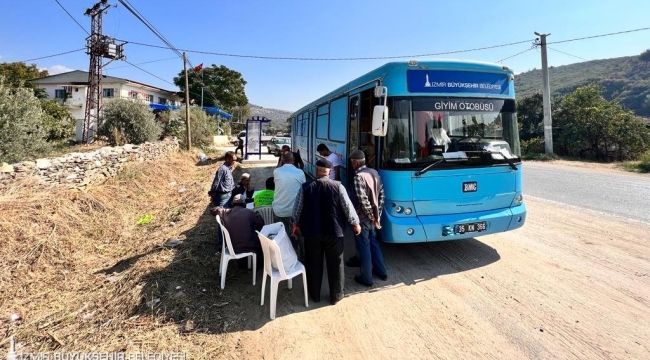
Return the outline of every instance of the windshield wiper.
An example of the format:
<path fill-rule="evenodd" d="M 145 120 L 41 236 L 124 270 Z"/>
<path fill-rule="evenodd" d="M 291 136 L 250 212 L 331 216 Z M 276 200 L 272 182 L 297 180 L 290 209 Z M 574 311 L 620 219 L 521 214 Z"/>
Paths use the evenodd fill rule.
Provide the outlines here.
<path fill-rule="evenodd" d="M 452 162 L 467 161 L 468 159 L 467 154 L 461 150 L 456 152 L 451 152 L 443 153 L 443 159 L 440 159 L 430 164 L 421 170 L 415 173 L 415 176 L 420 176 L 434 167 L 443 162 Z"/>
<path fill-rule="evenodd" d="M 516 166 L 510 158 L 506 156 L 501 152 L 487 151 L 490 153 L 494 155 L 494 154 L 501 155 L 503 158 L 509 165 L 513 170 L 518 170 L 517 166 Z"/>
<path fill-rule="evenodd" d="M 444 159 L 440 159 L 428 165 L 424 168 L 415 173 L 415 176 L 419 177 L 420 176 L 431 169 L 439 164 L 444 161 Z"/>

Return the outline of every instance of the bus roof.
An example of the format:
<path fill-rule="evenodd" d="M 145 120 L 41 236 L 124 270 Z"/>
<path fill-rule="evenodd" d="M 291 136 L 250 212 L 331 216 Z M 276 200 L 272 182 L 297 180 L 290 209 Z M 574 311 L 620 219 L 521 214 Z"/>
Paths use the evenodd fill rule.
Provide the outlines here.
<path fill-rule="evenodd" d="M 410 65 L 412 61 L 390 62 L 383 65 L 359 77 L 302 107 L 292 114 L 293 116 L 306 110 L 329 99 L 337 97 L 351 90 L 377 79 L 383 78 L 390 72 L 395 70 L 418 69 L 460 70 L 483 72 L 505 72 L 509 74 L 514 74 L 512 70 L 508 67 L 502 64 L 493 63 L 481 61 L 467 60 L 441 59 L 416 61 L 414 65 Z"/>

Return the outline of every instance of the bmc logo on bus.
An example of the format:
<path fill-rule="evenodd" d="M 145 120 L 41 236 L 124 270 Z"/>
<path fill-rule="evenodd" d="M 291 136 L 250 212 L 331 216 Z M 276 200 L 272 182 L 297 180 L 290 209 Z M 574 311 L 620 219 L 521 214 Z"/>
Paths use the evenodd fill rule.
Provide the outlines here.
<path fill-rule="evenodd" d="M 463 192 L 476 192 L 477 190 L 477 182 L 473 181 L 475 182 L 465 182 L 462 184 L 462 188 Z"/>

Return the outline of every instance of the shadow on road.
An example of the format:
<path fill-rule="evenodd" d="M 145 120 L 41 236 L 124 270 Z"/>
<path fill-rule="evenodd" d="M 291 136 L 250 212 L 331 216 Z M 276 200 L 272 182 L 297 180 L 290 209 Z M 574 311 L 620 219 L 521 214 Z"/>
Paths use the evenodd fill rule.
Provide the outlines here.
<path fill-rule="evenodd" d="M 168 265 L 143 277 L 142 301 L 133 311 L 132 316 L 154 317 L 157 322 L 172 322 L 177 324 L 181 333 L 188 332 L 220 333 L 259 329 L 269 322 L 270 287 L 267 280 L 265 305 L 260 307 L 262 268 L 258 266 L 256 283 L 253 287 L 251 270 L 240 269 L 236 261 L 231 261 L 228 267 L 225 290 L 221 290 L 218 272 L 220 255 L 216 243 L 216 221 L 209 213 L 209 206 L 206 198 L 206 208 L 193 227 L 184 233 L 186 240 L 178 247 L 167 250 L 172 258 Z M 362 287 L 354 282 L 353 277 L 358 272 L 357 268 L 345 268 L 345 296 L 349 297 L 361 292 L 375 292 L 398 286 L 413 286 L 423 281 L 434 279 L 441 275 L 448 275 L 482 267 L 498 261 L 500 257 L 496 250 L 474 239 L 469 240 L 415 244 L 381 244 L 389 276 L 387 281 L 376 280 L 373 288 Z M 324 300 L 316 304 L 310 301 L 309 308 L 304 307 L 303 286 L 300 276 L 293 280 L 293 289 L 287 289 L 286 281 L 281 283 L 277 301 L 277 318 L 296 313 L 313 310 L 329 305 L 328 299 L 327 280 L 323 281 L 322 296 Z M 255 188 L 262 189 L 264 181 L 273 167 L 246 168 L 245 164 L 242 171 L 250 172 Z M 354 241 L 349 228 L 346 237 L 345 259 L 354 254 Z M 115 265 L 122 268 L 142 256 L 137 256 Z"/>

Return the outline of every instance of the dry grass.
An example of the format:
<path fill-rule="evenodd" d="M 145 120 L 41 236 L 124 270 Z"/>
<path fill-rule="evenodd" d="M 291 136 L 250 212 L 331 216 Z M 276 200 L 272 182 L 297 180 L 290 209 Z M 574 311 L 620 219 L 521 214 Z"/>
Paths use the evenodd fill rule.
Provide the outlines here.
<path fill-rule="evenodd" d="M 207 191 L 216 166 L 196 166 L 194 157 L 184 152 L 160 161 L 128 165 L 116 178 L 82 192 L 53 187 L 37 187 L 35 183 L 22 182 L 0 191 L 0 230 L 2 245 L 0 249 L 0 307 L 4 319 L 0 320 L 0 348 L 6 349 L 11 335 L 22 345 L 21 352 L 60 351 L 186 352 L 189 358 L 213 358 L 215 354 L 227 355 L 230 350 L 223 347 L 223 338 L 212 334 L 222 333 L 228 325 L 221 317 L 225 300 L 218 288 L 214 219 L 208 215 Z M 185 236 L 186 240 L 173 250 L 160 247 L 166 241 Z M 145 225 L 136 225 L 139 218 L 147 214 L 153 215 L 153 220 Z M 22 319 L 14 322 L 6 320 L 13 313 L 19 313 Z M 186 190 L 179 193 L 179 186 L 184 186 Z M 153 298 L 161 301 L 151 305 Z"/>

